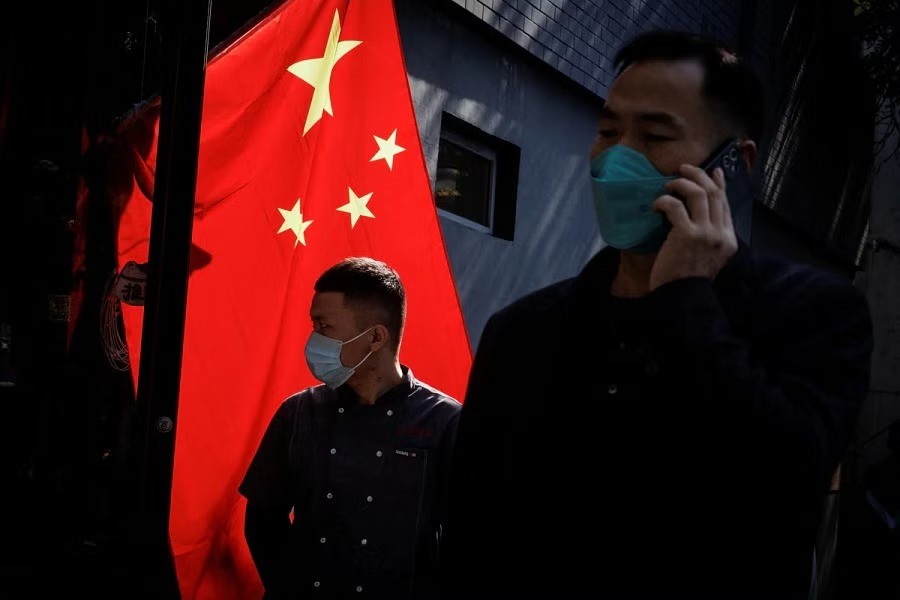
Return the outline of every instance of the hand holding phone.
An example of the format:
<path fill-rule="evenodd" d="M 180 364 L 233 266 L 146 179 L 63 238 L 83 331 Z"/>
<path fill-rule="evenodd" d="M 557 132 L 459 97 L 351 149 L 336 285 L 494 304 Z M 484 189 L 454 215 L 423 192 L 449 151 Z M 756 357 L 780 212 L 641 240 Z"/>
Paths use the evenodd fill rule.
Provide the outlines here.
<path fill-rule="evenodd" d="M 738 248 L 738 238 L 748 239 L 749 231 L 752 191 L 748 169 L 742 159 L 739 144 L 735 141 L 729 141 L 717 150 L 700 166 L 682 165 L 678 171 L 679 177 L 666 184 L 667 193 L 656 199 L 653 209 L 664 213 L 672 227 L 651 268 L 650 283 L 651 291 L 674 280 L 696 277 L 714 279 Z M 730 219 L 725 218 L 726 203 Z"/>
<path fill-rule="evenodd" d="M 712 177 L 714 170 L 718 167 L 722 168 L 726 183 L 726 193 L 736 234 L 742 241 L 749 242 L 752 222 L 753 196 L 753 189 L 750 174 L 742 157 L 740 147 L 736 140 L 730 140 L 715 150 L 707 161 L 702 166 L 703 170 Z"/>

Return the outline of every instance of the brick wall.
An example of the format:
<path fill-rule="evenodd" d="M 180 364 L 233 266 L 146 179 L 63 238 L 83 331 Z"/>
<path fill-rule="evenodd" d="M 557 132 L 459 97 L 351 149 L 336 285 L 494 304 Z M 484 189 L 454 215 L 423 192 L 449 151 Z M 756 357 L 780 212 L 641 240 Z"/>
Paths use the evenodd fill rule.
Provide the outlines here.
<path fill-rule="evenodd" d="M 458 4 L 529 52 L 596 94 L 604 97 L 613 76 L 612 60 L 618 48 L 633 35 L 652 28 L 673 28 L 703 33 L 736 45 L 739 33 L 740 0 L 683 0 L 677 1 L 655 0 L 447 0 Z"/>

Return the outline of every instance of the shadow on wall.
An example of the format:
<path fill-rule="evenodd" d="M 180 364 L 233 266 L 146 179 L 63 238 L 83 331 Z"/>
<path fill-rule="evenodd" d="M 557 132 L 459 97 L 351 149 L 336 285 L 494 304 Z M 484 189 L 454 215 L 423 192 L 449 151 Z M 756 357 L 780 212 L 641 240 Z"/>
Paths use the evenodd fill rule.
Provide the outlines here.
<path fill-rule="evenodd" d="M 499 48 L 491 39 L 474 34 L 470 28 L 442 12 L 424 10 L 401 0 L 398 4 L 408 69 L 425 150 L 432 176 L 436 168 L 442 110 L 455 114 L 491 134 L 514 143 L 521 148 L 514 242 L 506 241 L 445 220 L 441 222 L 471 340 L 475 344 L 489 315 L 521 294 L 575 273 L 584 261 L 600 246 L 588 196 L 586 156 L 595 131 L 599 100 L 583 93 L 572 94 L 569 88 L 546 84 L 546 75 Z"/>

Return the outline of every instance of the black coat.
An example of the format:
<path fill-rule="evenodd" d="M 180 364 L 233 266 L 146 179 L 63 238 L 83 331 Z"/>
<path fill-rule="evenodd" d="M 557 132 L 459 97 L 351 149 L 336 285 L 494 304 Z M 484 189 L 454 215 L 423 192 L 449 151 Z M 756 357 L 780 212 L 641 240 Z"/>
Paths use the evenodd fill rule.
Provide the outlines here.
<path fill-rule="evenodd" d="M 856 419 L 867 388 L 872 341 L 871 320 L 865 298 L 846 281 L 812 269 L 754 257 L 743 246 L 714 282 L 697 277 L 673 282 L 638 300 L 613 299 L 608 293 L 618 265 L 618 252 L 604 249 L 589 262 L 579 276 L 535 292 L 494 315 L 487 324 L 477 351 L 458 432 L 446 542 L 447 584 L 455 597 L 726 598 L 805 598 L 810 581 L 813 547 L 822 499 Z"/>
<path fill-rule="evenodd" d="M 431 597 L 435 594 L 438 550 L 444 517 L 450 454 L 460 411 L 459 402 L 416 380 L 405 366 L 403 381 L 380 397 L 374 405 L 360 405 L 354 392 L 345 385 L 333 391 L 324 386 L 311 387 L 287 399 L 273 417 L 239 490 L 248 499 L 247 536 L 253 557 L 270 598 L 312 598 L 369 597 L 393 599 Z"/>

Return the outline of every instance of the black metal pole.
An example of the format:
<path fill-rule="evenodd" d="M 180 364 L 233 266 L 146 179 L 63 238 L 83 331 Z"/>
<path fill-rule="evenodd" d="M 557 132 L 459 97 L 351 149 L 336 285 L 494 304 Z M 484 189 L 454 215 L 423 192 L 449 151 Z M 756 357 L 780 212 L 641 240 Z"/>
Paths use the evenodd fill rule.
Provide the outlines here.
<path fill-rule="evenodd" d="M 136 555 L 141 595 L 150 598 L 180 598 L 168 533 L 188 278 L 195 191 L 211 0 L 163 0 L 161 7 L 163 70 L 159 139 L 150 238 L 147 294 L 145 302 L 137 397 L 140 425 L 143 429 L 138 507 L 140 550 Z"/>

